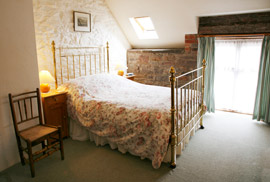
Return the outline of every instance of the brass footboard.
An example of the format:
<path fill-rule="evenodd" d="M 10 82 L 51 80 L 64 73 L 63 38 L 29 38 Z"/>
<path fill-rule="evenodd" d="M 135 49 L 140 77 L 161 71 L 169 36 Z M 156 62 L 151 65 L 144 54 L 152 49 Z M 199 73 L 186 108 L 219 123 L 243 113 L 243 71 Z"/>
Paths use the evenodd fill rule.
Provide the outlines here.
<path fill-rule="evenodd" d="M 200 128 L 202 129 L 204 128 L 203 123 L 203 117 L 204 109 L 203 105 L 204 85 L 205 70 L 206 64 L 205 60 L 203 60 L 203 66 L 191 71 L 176 77 L 175 74 L 175 70 L 172 66 L 170 70 L 171 77 L 170 75 L 171 91 L 171 144 L 170 142 L 171 148 L 171 167 L 174 168 L 176 167 L 176 149 L 182 142 L 184 147 L 185 143 L 186 137 L 190 135 L 191 131 L 193 131 L 200 121 Z M 191 80 L 181 86 L 180 87 L 179 83 L 182 78 L 187 76 L 191 76 Z"/>

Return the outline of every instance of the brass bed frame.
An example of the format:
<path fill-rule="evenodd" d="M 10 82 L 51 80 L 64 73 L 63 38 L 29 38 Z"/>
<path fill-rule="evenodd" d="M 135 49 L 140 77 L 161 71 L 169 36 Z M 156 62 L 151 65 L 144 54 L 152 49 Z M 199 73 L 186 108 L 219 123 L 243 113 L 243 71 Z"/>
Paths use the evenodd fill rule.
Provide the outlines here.
<path fill-rule="evenodd" d="M 196 129 L 200 121 L 200 128 L 203 129 L 203 119 L 204 109 L 203 105 L 204 85 L 205 66 L 206 68 L 205 59 L 201 67 L 176 77 L 175 70 L 172 66 L 170 71 L 171 99 L 171 134 L 170 138 L 171 154 L 171 167 L 176 168 L 176 157 L 177 153 L 176 150 L 178 146 L 182 144 L 185 148 L 185 139 L 190 136 L 191 132 Z M 54 67 L 55 84 L 55 88 L 58 88 L 59 79 L 63 85 L 64 79 L 62 78 L 66 77 L 66 81 L 76 77 L 76 75 L 83 76 L 94 74 L 109 72 L 109 45 L 107 41 L 106 47 L 101 46 L 81 47 L 55 47 L 55 42 L 52 40 L 52 47 Z M 180 86 L 180 81 L 185 77 L 191 77 L 192 80 Z M 83 50 L 83 53 L 69 53 L 65 54 L 65 50 Z M 76 74 L 76 64 L 80 72 Z M 84 52 L 88 50 L 95 50 L 88 53 Z M 62 75 L 65 70 L 66 72 L 66 76 Z M 64 66 L 63 62 L 67 62 Z M 60 73 L 56 72 L 60 69 Z M 57 64 L 57 59 L 60 62 Z M 84 68 L 84 75 L 82 72 Z M 60 79 L 57 77 L 60 76 Z"/>

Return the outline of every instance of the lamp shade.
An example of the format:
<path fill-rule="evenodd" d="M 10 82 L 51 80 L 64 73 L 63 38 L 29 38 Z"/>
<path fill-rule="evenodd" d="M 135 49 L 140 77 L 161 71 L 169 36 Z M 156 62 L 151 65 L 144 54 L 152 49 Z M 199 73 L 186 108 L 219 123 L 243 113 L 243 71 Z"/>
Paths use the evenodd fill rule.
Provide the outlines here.
<path fill-rule="evenodd" d="M 55 80 L 52 76 L 49 71 L 45 70 L 43 70 L 39 72 L 40 85 L 40 89 L 42 93 L 46 93 L 50 91 L 50 87 L 49 83 L 54 82 Z"/>
<path fill-rule="evenodd" d="M 41 85 L 43 83 L 48 83 L 55 82 L 55 80 L 52 76 L 49 71 L 45 70 L 43 70 L 39 72 L 39 77 Z"/>
<path fill-rule="evenodd" d="M 121 64 L 116 64 L 115 69 L 116 70 L 120 70 L 127 69 L 127 67 Z"/>
<path fill-rule="evenodd" d="M 124 74 L 124 70 L 122 69 L 127 69 L 127 67 L 122 65 L 123 64 L 116 64 L 115 69 L 115 70 L 119 71 L 116 73 L 121 76 L 125 75 Z"/>

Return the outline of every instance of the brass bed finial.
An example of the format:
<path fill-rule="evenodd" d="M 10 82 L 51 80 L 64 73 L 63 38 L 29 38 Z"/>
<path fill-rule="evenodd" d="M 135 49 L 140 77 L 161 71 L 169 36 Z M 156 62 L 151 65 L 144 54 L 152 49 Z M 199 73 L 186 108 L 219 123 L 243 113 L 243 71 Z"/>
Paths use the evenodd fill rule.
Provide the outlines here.
<path fill-rule="evenodd" d="M 206 60 L 204 58 L 202 62 L 204 63 L 202 64 L 204 68 L 205 66 L 206 68 Z"/>
<path fill-rule="evenodd" d="M 175 71 L 174 67 L 171 67 L 170 69 L 170 73 L 173 74 L 175 73 Z"/>

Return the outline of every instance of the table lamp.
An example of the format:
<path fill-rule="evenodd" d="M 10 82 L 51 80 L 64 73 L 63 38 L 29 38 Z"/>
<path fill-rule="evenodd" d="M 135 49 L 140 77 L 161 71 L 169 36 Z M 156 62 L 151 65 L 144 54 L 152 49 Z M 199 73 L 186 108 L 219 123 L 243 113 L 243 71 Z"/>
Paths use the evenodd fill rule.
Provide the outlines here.
<path fill-rule="evenodd" d="M 115 70 L 119 71 L 116 73 L 121 76 L 125 75 L 124 74 L 124 70 L 122 69 L 127 69 L 127 67 L 126 67 L 121 64 L 117 64 L 115 67 Z"/>
<path fill-rule="evenodd" d="M 55 82 L 55 80 L 52 76 L 49 71 L 45 70 L 43 70 L 39 72 L 40 84 L 40 89 L 42 93 L 46 93 L 50 91 L 50 84 L 48 83 Z"/>

